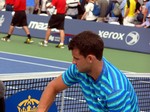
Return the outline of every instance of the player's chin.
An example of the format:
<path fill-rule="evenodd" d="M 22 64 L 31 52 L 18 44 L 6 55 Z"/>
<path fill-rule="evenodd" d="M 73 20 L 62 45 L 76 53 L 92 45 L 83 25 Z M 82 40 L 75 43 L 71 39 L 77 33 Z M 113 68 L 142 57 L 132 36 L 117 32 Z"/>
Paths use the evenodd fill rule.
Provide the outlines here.
<path fill-rule="evenodd" d="M 77 67 L 79 72 L 86 73 L 86 71 L 84 69 L 80 68 Z"/>
<path fill-rule="evenodd" d="M 78 71 L 81 72 L 82 70 L 77 66 Z"/>

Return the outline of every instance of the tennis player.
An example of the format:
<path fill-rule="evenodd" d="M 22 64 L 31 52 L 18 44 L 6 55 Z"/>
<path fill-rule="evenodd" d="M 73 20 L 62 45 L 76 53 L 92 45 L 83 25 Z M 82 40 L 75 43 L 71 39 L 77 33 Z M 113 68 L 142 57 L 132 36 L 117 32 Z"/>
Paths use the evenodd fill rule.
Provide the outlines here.
<path fill-rule="evenodd" d="M 103 54 L 104 44 L 101 38 L 96 34 L 90 31 L 84 31 L 79 34 L 74 37 L 73 37 L 68 46 L 69 50 L 73 51 L 72 52 L 73 59 L 72 64 L 64 73 L 57 78 L 50 82 L 45 89 L 41 97 L 37 112 L 47 112 L 48 109 L 54 100 L 57 94 L 58 93 L 63 90 L 74 84 L 79 83 L 83 93 L 83 95 L 89 108 L 91 112 L 139 112 L 138 101 L 137 96 L 131 83 L 127 77 L 117 68 L 112 64 L 105 58 L 104 59 Z"/>

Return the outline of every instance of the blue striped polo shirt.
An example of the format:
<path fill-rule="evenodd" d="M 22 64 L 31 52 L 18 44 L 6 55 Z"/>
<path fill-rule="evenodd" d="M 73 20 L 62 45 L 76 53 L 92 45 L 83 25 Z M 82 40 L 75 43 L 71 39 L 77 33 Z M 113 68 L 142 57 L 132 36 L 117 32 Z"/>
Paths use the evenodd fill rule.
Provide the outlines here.
<path fill-rule="evenodd" d="M 89 76 L 85 73 L 80 73 L 77 68 L 75 64 L 72 64 L 69 68 L 69 69 L 65 71 L 62 75 L 64 83 L 69 86 L 70 86 L 78 82 L 81 88 L 85 99 L 88 105 L 91 112 L 139 112 L 138 101 L 137 96 L 132 85 L 126 76 L 119 70 L 104 58 L 103 59 L 103 68 L 101 73 L 96 81 L 94 80 Z"/>

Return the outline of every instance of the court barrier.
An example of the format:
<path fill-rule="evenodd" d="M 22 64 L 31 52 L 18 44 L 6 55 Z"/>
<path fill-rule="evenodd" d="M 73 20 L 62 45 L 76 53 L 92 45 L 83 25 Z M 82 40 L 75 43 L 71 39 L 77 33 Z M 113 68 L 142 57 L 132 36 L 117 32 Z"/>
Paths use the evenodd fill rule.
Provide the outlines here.
<path fill-rule="evenodd" d="M 65 44 L 67 44 L 71 40 L 72 36 L 77 34 L 81 32 L 86 30 L 90 30 L 96 33 L 104 40 L 105 46 L 105 47 L 109 48 L 125 50 L 138 52 L 147 53 L 149 54 L 150 52 L 150 39 L 149 37 L 150 33 L 150 29 L 140 28 L 131 27 L 127 26 L 119 25 L 115 25 L 106 23 L 90 22 L 82 20 L 67 19 L 66 17 L 65 22 L 65 37 L 66 35 Z M 30 30 L 31 34 L 31 36 L 39 38 L 44 38 L 50 16 L 42 16 L 29 14 L 27 15 L 28 21 L 28 26 Z M 0 11 L 0 31 L 3 33 L 7 33 L 8 31 L 12 16 L 12 13 L 10 12 L 6 12 Z M 58 43 L 60 39 L 59 34 L 59 30 L 55 29 L 52 29 L 52 34 L 50 37 L 50 42 L 57 43 Z M 14 34 L 22 36 L 24 36 L 26 35 L 22 28 L 16 27 L 14 33 Z"/>
<path fill-rule="evenodd" d="M 11 111 L 13 112 L 17 112 L 17 108 L 18 109 L 22 110 L 23 108 L 25 112 L 27 112 L 26 110 L 28 109 L 28 112 L 34 109 L 36 109 L 38 105 L 40 96 L 39 98 L 38 96 L 42 94 L 40 93 L 37 94 L 39 95 L 35 95 L 35 93 L 31 93 L 27 90 L 34 90 L 43 91 L 46 86 L 49 82 L 50 81 L 59 76 L 61 72 L 52 72 L 54 73 L 49 72 L 45 73 L 27 73 L 13 74 L 15 75 L 9 74 L 1 75 L 0 78 L 4 82 L 6 89 L 6 93 L 5 95 L 6 99 L 10 98 L 12 102 L 8 102 L 9 108 L 12 109 L 12 108 L 16 109 L 16 111 Z M 58 111 L 59 112 L 90 112 L 86 102 L 83 96 L 82 91 L 79 84 L 76 84 L 61 92 L 56 96 L 56 100 L 55 101 Z M 140 112 L 150 112 L 150 81 L 150 74 L 148 73 L 125 73 L 131 82 L 135 90 L 138 97 L 138 101 L 140 109 Z M 32 107 L 33 108 L 26 108 L 28 107 Z M 18 111 L 18 112 L 22 112 L 24 111 Z M 22 93 L 20 96 L 20 92 Z M 33 103 L 30 102 L 32 101 Z M 26 104 L 28 105 L 23 105 Z M 53 112 L 55 111 L 50 111 Z M 25 90 L 25 94 L 24 92 Z"/>

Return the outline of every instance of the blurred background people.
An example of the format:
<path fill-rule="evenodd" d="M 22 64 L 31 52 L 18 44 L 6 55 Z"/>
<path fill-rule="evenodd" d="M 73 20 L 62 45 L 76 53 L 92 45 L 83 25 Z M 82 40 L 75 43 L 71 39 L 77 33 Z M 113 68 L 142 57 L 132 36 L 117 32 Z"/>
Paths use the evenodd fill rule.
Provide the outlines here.
<path fill-rule="evenodd" d="M 38 13 L 39 7 L 39 0 L 27 0 L 26 3 L 26 13 L 28 14 L 32 14 L 35 13 L 33 12 Z"/>
<path fill-rule="evenodd" d="M 6 11 L 13 11 L 14 3 L 16 1 L 12 0 L 5 0 L 5 7 Z"/>
<path fill-rule="evenodd" d="M 110 0 L 97 0 L 97 2 L 100 8 L 100 14 L 98 18 L 97 17 L 97 22 L 104 22 L 107 15 L 107 12 Z"/>
<path fill-rule="evenodd" d="M 25 42 L 23 43 L 29 44 L 33 43 L 33 40 L 31 38 L 29 28 L 28 30 L 27 20 L 26 11 L 25 13 L 26 9 L 26 0 L 15 0 L 14 5 L 14 9 L 15 13 L 14 14 L 9 28 L 8 35 L 4 37 L 1 38 L 2 41 L 9 42 L 10 40 L 10 38 L 14 30 L 15 26 L 22 27 L 23 27 L 24 30 L 27 35 L 27 38 Z"/>
<path fill-rule="evenodd" d="M 86 0 L 87 2 L 87 4 L 85 6 L 85 11 L 81 18 L 81 20 L 92 21 L 96 21 L 98 17 L 99 16 L 95 16 L 92 11 L 93 11 L 94 7 L 94 3 L 97 1 L 93 0 Z"/>
<path fill-rule="evenodd" d="M 73 19 L 77 19 L 79 13 L 78 12 L 78 5 L 80 5 L 80 1 L 78 0 L 66 0 L 66 6 L 67 4 L 66 9 L 66 16 L 69 16 L 73 18 Z"/>
<path fill-rule="evenodd" d="M 127 0 L 125 7 L 124 14 L 124 16 L 123 25 L 128 26 L 135 26 L 134 23 L 135 17 L 135 13 L 137 0 Z"/>
<path fill-rule="evenodd" d="M 51 33 L 51 29 L 54 28 L 58 29 L 60 34 L 60 41 L 58 45 L 56 45 L 56 48 L 64 48 L 65 32 L 64 27 L 65 21 L 66 5 L 66 0 L 52 0 L 51 4 L 50 2 L 49 5 L 47 4 L 48 6 L 45 7 L 49 8 L 56 9 L 53 11 L 48 23 L 48 27 L 46 32 L 44 41 L 39 42 L 40 45 L 43 46 L 48 46 L 49 36 L 50 38 Z"/>
<path fill-rule="evenodd" d="M 35 4 L 34 0 L 27 0 L 26 3 L 26 13 L 29 14 L 33 14 L 34 9 L 35 5 Z"/>
<path fill-rule="evenodd" d="M 143 2 L 145 6 L 143 9 L 143 13 L 144 17 L 143 18 L 143 22 L 145 22 L 147 18 L 147 17 L 150 13 L 150 1 L 146 0 L 143 1 L 145 2 Z"/>
<path fill-rule="evenodd" d="M 47 0 L 40 0 L 39 2 L 40 14 L 47 14 L 47 11 L 46 6 Z"/>
<path fill-rule="evenodd" d="M 140 27 L 146 28 L 150 28 L 150 13 L 147 17 L 146 21 L 140 24 L 135 25 L 135 27 L 141 28 Z"/>
<path fill-rule="evenodd" d="M 80 5 L 78 5 L 78 19 L 82 19 L 81 18 L 85 11 L 85 5 L 87 4 L 87 0 L 80 0 Z"/>
<path fill-rule="evenodd" d="M 3 8 L 4 9 L 5 4 L 5 0 L 0 0 L 0 12 Z"/>

